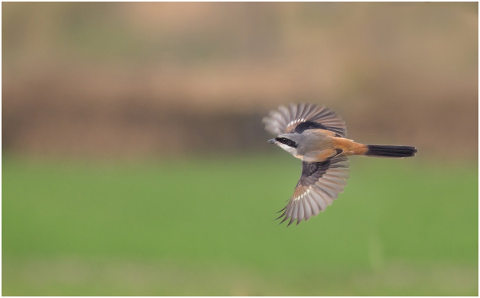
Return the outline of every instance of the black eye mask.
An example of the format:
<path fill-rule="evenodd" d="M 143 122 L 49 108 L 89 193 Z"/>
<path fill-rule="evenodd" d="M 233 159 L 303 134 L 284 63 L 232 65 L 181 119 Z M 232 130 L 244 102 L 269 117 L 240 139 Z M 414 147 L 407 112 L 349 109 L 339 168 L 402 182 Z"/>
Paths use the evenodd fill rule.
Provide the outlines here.
<path fill-rule="evenodd" d="M 276 139 L 275 137 L 275 140 L 288 146 L 295 148 L 297 147 L 297 145 L 294 141 L 290 140 L 291 139 L 277 137 Z"/>

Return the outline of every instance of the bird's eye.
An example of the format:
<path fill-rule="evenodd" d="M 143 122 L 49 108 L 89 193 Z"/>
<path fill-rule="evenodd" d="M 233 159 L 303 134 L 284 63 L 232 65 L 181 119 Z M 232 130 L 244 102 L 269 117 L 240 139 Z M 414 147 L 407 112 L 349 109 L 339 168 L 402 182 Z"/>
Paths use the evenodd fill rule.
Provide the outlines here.
<path fill-rule="evenodd" d="M 297 146 L 297 144 L 293 141 L 289 139 L 285 138 L 281 137 L 283 138 L 276 138 L 277 141 L 286 145 L 292 147 L 296 148 Z"/>

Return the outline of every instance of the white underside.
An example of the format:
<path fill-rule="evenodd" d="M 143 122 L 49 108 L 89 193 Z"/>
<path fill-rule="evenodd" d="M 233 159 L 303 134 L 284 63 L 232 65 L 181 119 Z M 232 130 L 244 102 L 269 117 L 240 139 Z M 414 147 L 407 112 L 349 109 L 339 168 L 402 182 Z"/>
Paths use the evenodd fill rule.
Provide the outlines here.
<path fill-rule="evenodd" d="M 277 142 L 277 145 L 286 151 L 295 156 L 296 156 L 297 149 L 289 146 L 285 144 Z"/>

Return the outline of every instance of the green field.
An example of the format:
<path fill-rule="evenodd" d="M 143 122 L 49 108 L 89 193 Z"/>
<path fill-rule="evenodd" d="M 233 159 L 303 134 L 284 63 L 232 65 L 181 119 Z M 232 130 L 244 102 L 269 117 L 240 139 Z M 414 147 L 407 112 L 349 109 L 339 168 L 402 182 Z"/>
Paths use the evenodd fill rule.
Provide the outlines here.
<path fill-rule="evenodd" d="M 273 220 L 292 192 L 300 173 L 300 162 L 282 152 L 272 156 L 251 156 L 140 162 L 109 163 L 42 161 L 3 157 L 3 295 L 477 295 L 478 201 L 478 163 L 459 165 L 423 161 L 420 157 L 402 160 L 355 158 L 351 161 L 351 177 L 345 192 L 323 213 L 297 226 L 286 227 Z"/>

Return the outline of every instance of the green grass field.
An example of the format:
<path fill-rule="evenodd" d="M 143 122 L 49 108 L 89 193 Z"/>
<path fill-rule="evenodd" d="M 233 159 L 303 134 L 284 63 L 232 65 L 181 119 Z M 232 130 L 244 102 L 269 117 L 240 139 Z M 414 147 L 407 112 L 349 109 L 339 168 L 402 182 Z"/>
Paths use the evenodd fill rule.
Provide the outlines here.
<path fill-rule="evenodd" d="M 286 227 L 273 220 L 291 194 L 300 173 L 300 162 L 282 152 L 273 156 L 189 159 L 132 163 L 95 163 L 38 161 L 7 157 L 3 158 L 3 295 L 477 295 L 478 201 L 478 163 L 460 165 L 426 162 L 419 157 L 405 160 L 353 158 L 351 162 L 351 176 L 345 192 L 323 213 L 297 226 Z"/>

